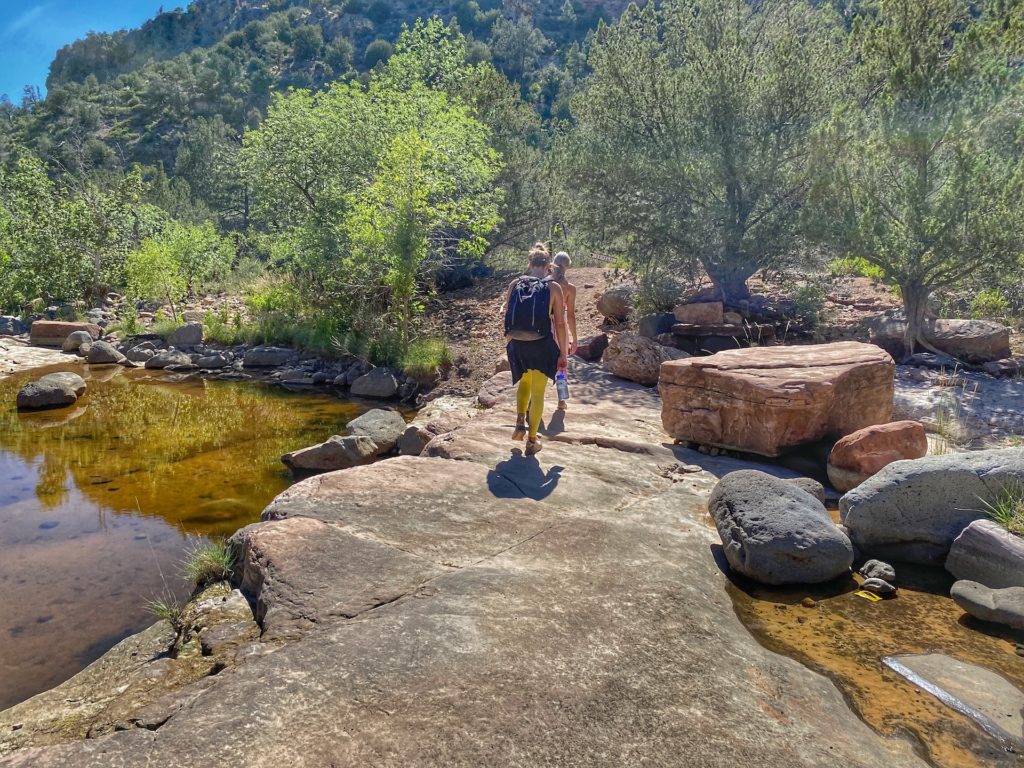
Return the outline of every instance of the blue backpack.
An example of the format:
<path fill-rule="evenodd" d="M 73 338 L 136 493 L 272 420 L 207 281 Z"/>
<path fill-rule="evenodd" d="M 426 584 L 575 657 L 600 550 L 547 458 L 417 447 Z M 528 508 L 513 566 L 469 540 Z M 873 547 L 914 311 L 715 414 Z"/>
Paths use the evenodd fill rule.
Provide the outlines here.
<path fill-rule="evenodd" d="M 550 277 L 540 278 L 526 275 L 519 278 L 512 288 L 505 317 L 505 334 L 512 339 L 520 341 L 537 341 L 551 334 L 550 309 Z"/>

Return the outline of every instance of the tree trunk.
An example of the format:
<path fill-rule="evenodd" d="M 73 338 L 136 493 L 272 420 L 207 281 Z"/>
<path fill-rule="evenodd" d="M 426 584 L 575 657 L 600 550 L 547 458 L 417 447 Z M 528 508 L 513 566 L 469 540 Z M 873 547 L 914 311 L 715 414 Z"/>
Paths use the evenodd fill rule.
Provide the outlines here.
<path fill-rule="evenodd" d="M 914 354 L 915 347 L 919 344 L 930 348 L 931 346 L 924 337 L 925 323 L 925 317 L 927 309 L 927 301 L 930 291 L 927 287 L 914 283 L 900 285 L 907 321 L 903 339 L 904 349 L 904 355 L 901 362 L 906 360 Z"/>
<path fill-rule="evenodd" d="M 747 269 L 740 268 L 733 264 L 705 264 L 705 270 L 714 285 L 722 295 L 722 300 L 726 303 L 749 299 L 750 293 L 746 281 L 753 272 Z"/>

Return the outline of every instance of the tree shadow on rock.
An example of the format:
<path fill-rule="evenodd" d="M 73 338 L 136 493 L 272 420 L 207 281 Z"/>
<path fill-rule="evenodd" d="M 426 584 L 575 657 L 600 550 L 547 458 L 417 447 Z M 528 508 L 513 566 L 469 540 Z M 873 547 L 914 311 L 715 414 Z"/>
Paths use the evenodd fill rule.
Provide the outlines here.
<path fill-rule="evenodd" d="M 519 499 L 527 498 L 539 501 L 550 495 L 557 486 L 563 466 L 553 466 L 544 471 L 536 457 L 523 455 L 522 451 L 516 447 L 509 459 L 498 463 L 487 475 L 487 486 L 492 495 L 497 498 Z"/>

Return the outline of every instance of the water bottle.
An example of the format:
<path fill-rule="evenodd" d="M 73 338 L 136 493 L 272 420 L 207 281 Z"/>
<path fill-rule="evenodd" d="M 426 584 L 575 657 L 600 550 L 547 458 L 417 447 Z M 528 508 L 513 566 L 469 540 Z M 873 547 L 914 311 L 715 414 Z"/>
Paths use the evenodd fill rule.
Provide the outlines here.
<path fill-rule="evenodd" d="M 569 390 L 566 376 L 564 372 L 560 371 L 556 375 L 555 381 L 557 394 L 559 401 L 565 401 L 569 399 Z"/>

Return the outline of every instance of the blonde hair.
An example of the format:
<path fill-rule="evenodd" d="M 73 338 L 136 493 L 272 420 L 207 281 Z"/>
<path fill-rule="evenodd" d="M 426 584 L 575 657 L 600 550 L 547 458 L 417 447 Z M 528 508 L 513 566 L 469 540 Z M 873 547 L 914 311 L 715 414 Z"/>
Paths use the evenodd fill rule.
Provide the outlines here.
<path fill-rule="evenodd" d="M 563 251 L 559 251 L 554 257 L 553 262 L 553 277 L 556 281 L 560 282 L 565 279 L 565 269 L 570 266 L 571 260 L 569 254 Z"/>

